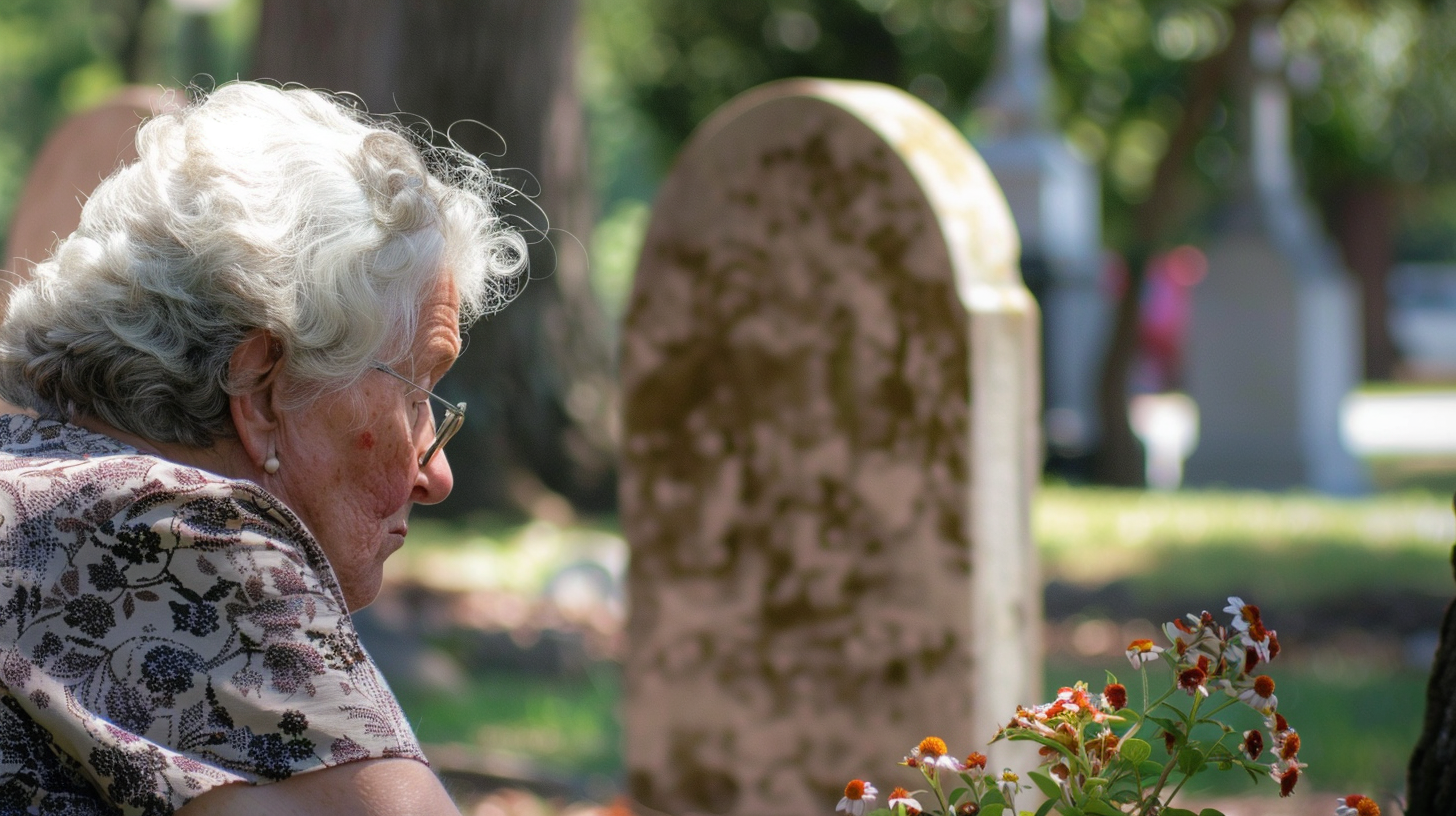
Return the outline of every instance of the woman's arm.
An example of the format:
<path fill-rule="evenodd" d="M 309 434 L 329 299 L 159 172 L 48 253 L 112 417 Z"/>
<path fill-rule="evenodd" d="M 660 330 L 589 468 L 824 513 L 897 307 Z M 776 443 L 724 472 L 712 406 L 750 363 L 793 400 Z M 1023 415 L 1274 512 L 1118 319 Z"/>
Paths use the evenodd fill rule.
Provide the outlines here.
<path fill-rule="evenodd" d="M 260 814 L 279 816 L 459 816 L 459 812 L 439 781 L 426 765 L 413 759 L 372 759 L 302 773 L 280 782 L 257 786 L 234 784 L 216 788 L 197 797 L 177 812 L 177 816 L 253 816 Z"/>

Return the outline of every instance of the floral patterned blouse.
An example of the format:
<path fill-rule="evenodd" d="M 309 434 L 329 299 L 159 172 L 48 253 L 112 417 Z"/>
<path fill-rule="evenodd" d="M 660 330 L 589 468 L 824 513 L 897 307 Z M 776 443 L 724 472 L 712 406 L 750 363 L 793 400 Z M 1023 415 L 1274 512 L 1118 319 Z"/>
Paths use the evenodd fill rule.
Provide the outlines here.
<path fill-rule="evenodd" d="M 231 480 L 140 453 L 118 441 L 68 424 L 0 415 L 0 814 L 167 814 L 214 786 L 232 782 L 266 783 L 310 770 L 366 758 L 407 757 L 423 760 L 421 749 L 386 683 L 359 643 L 338 584 L 319 545 L 294 514 L 252 482 Z"/>

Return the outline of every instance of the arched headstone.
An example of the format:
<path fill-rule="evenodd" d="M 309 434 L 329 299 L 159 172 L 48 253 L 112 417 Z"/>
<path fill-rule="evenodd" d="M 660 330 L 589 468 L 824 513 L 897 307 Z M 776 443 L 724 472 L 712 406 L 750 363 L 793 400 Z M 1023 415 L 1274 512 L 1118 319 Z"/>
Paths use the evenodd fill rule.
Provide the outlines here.
<path fill-rule="evenodd" d="M 629 792 L 648 808 L 669 813 L 830 814 L 849 778 L 893 776 L 893 764 L 928 734 L 943 737 L 957 751 L 984 750 L 996 727 L 1040 693 L 1040 597 L 1028 510 L 1040 463 L 1036 309 L 1018 274 L 1018 241 L 1004 197 L 984 165 L 954 128 L 921 102 L 886 85 L 795 79 L 762 87 L 731 101 L 697 131 L 658 195 L 624 330 L 621 519 L 632 550 L 624 719 Z"/>

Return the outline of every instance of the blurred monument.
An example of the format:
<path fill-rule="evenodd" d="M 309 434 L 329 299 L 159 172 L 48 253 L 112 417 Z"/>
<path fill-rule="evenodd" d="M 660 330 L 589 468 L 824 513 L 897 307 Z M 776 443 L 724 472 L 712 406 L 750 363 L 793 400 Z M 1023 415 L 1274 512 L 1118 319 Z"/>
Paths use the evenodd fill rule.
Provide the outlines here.
<path fill-rule="evenodd" d="M 1000 724 L 1040 693 L 1040 593 L 1028 508 L 1039 473 L 1037 311 L 1017 272 L 1018 240 L 1005 200 L 989 172 L 959 134 L 927 105 L 889 86 L 843 81 L 791 80 L 759 87 L 727 104 L 696 131 L 658 195 L 624 328 L 621 376 L 625 410 L 620 514 L 631 550 L 624 715 L 629 793 L 654 811 L 768 816 L 831 813 L 849 779 L 881 773 L 930 733 L 946 738 L 955 752 L 987 751 L 995 768 L 1023 761 L 1022 746 L 985 745 Z"/>
<path fill-rule="evenodd" d="M 1047 0 L 1009 0 L 1000 18 L 997 67 L 981 112 L 990 125 L 990 136 L 977 146 L 1005 194 L 1022 241 L 1021 271 L 1043 314 L 1046 439 L 1051 469 L 1078 473 L 1098 442 L 1097 390 L 1113 307 L 1102 285 L 1103 249 L 1101 243 L 1100 189 L 1095 169 L 1070 149 L 1048 118 L 1049 71 L 1046 58 Z"/>
<path fill-rule="evenodd" d="M 1251 41 L 1247 118 L 1248 148 L 1236 187 L 1208 253 L 1208 276 L 1194 291 L 1186 374 L 1189 393 L 1197 404 L 1200 417 L 1199 444 L 1186 465 L 1187 483 L 1277 489 L 1300 486 L 1342 495 L 1367 488 L 1362 469 L 1340 440 L 1340 401 L 1360 383 L 1361 318 L 1356 284 L 1342 267 L 1297 181 L 1291 143 L 1288 89 L 1283 76 L 1284 56 L 1274 18 L 1270 12 L 1256 22 Z"/>

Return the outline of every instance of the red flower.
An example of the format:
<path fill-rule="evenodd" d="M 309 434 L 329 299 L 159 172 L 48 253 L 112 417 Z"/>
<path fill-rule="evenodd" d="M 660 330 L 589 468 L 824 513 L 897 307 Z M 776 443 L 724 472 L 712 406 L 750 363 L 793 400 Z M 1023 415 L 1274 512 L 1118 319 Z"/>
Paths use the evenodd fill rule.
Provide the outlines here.
<path fill-rule="evenodd" d="M 1257 760 L 1264 750 L 1264 739 L 1262 733 L 1256 729 L 1252 729 L 1244 732 L 1244 740 L 1240 749 L 1251 762 Z"/>
<path fill-rule="evenodd" d="M 1124 685 L 1117 683 L 1113 683 L 1107 685 L 1104 689 L 1103 696 L 1106 703 L 1113 711 L 1117 711 L 1126 708 L 1127 704 L 1127 690 Z"/>

